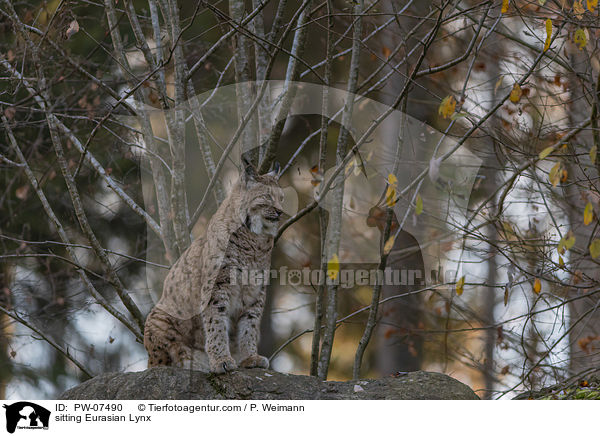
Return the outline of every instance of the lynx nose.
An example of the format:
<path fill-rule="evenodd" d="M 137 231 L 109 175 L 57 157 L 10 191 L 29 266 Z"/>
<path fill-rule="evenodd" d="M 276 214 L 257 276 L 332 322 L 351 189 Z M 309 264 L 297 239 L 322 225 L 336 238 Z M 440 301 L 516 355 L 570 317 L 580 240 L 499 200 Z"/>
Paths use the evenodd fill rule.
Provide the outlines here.
<path fill-rule="evenodd" d="M 278 221 L 283 212 L 280 209 L 273 207 L 265 214 L 265 219 L 269 220 L 270 221 Z"/>

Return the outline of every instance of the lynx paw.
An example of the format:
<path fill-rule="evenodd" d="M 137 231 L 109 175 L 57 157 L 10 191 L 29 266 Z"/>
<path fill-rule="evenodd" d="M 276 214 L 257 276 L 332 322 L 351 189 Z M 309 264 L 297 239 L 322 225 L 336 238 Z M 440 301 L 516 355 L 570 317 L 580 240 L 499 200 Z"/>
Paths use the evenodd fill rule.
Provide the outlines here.
<path fill-rule="evenodd" d="M 269 368 L 269 361 L 266 357 L 258 355 L 252 355 L 243 360 L 240 364 L 241 367 L 248 368 Z"/>
<path fill-rule="evenodd" d="M 212 373 L 221 374 L 235 370 L 237 367 L 235 360 L 230 357 L 225 357 L 212 362 L 211 361 L 210 368 Z"/>

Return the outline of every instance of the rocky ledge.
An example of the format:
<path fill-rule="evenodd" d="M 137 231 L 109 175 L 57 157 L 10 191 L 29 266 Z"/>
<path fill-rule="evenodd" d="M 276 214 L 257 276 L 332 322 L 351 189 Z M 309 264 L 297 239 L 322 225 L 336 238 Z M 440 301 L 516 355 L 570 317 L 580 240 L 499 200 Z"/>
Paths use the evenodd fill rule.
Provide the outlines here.
<path fill-rule="evenodd" d="M 190 400 L 234 399 L 278 400 L 337 399 L 406 400 L 455 400 L 478 399 L 477 395 L 466 385 L 444 374 L 420 371 L 379 379 L 338 382 L 334 381 L 321 381 L 314 377 L 279 373 L 272 370 L 258 369 L 239 370 L 228 374 L 218 375 L 169 367 L 158 367 L 139 372 L 110 373 L 97 376 L 63 393 L 59 399 L 64 400 Z"/>

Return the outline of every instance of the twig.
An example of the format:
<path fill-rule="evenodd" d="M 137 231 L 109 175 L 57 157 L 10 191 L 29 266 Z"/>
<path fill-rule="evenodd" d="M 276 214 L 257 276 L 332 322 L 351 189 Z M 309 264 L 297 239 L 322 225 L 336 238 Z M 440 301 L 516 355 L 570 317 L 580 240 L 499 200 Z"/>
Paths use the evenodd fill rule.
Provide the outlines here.
<path fill-rule="evenodd" d="M 70 361 L 78 368 L 89 378 L 93 378 L 94 376 L 91 371 L 85 368 L 85 366 L 69 353 L 68 349 L 66 349 L 59 345 L 53 340 L 46 335 L 39 329 L 32 324 L 28 322 L 18 315 L 0 306 L 0 311 L 14 320 L 20 323 L 38 335 L 41 339 L 45 341 L 56 350 Z"/>

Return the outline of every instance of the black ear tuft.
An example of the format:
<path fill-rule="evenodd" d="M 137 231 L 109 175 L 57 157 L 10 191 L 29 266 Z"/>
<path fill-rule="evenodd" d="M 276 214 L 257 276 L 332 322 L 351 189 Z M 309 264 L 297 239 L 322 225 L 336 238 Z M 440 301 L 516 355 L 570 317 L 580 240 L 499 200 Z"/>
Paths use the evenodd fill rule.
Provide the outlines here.
<path fill-rule="evenodd" d="M 257 175 L 256 169 L 250 160 L 248 155 L 243 153 L 242 158 L 243 172 L 242 172 L 244 180 L 247 182 L 247 181 L 254 180 L 256 179 Z"/>

